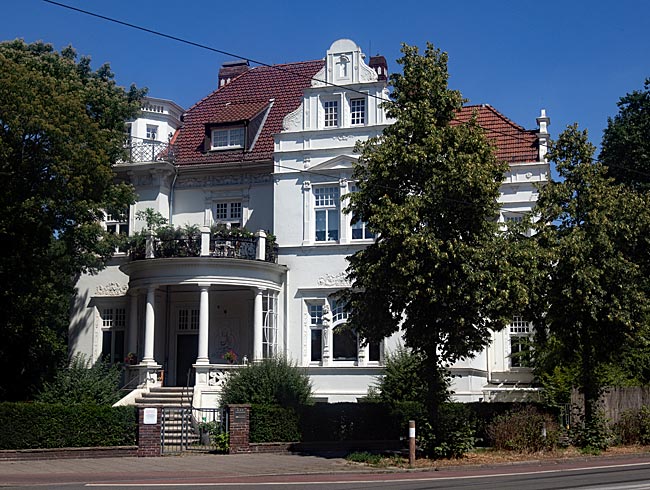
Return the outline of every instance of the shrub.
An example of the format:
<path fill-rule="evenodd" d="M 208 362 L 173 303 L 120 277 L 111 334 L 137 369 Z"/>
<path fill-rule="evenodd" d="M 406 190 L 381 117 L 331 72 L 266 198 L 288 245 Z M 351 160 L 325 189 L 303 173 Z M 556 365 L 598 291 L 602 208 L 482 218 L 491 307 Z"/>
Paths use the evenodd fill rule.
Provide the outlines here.
<path fill-rule="evenodd" d="M 249 403 L 254 404 L 277 405 L 294 408 L 312 403 L 312 386 L 306 371 L 299 368 L 294 364 L 281 357 L 265 359 L 258 363 L 251 364 L 235 371 L 228 377 L 222 391 L 221 404 L 232 404 Z"/>
<path fill-rule="evenodd" d="M 46 383 L 35 400 L 45 403 L 85 404 L 112 405 L 120 399 L 119 389 L 119 383 L 121 371 L 118 366 L 99 361 L 93 364 L 82 354 L 77 354 L 70 361 L 67 367 L 59 370 L 52 382 Z"/>
<path fill-rule="evenodd" d="M 287 408 L 275 405 L 263 405 L 255 404 L 251 406 L 250 435 L 250 441 L 254 443 L 277 442 L 292 442 L 301 440 L 299 418 L 295 410 L 291 408 Z"/>
<path fill-rule="evenodd" d="M 612 441 L 612 433 L 602 412 L 598 412 L 589 425 L 582 420 L 572 426 L 569 435 L 572 444 L 586 453 L 593 454 L 597 454 L 607 449 L 610 445 Z"/>
<path fill-rule="evenodd" d="M 363 463 L 371 465 L 379 465 L 382 461 L 382 456 L 378 454 L 373 454 L 366 451 L 362 452 L 352 452 L 346 456 L 346 460 L 352 462 Z"/>
<path fill-rule="evenodd" d="M 644 406 L 640 409 L 630 410 L 623 412 L 619 421 L 614 426 L 614 431 L 620 443 L 629 445 L 632 444 L 650 445 L 650 407 Z"/>
<path fill-rule="evenodd" d="M 424 359 L 422 355 L 415 353 L 404 347 L 400 346 L 386 358 L 383 374 L 371 389 L 369 395 L 369 399 L 389 403 L 397 403 L 406 401 L 417 402 L 423 402 L 426 398 L 427 384 L 422 377 Z"/>
<path fill-rule="evenodd" d="M 474 447 L 476 422 L 472 412 L 464 403 L 442 403 L 438 408 L 436 417 L 434 421 L 424 420 L 416 421 L 416 435 L 417 443 L 423 453 L 429 458 L 459 458 Z"/>
<path fill-rule="evenodd" d="M 559 427 L 553 416 L 542 412 L 532 406 L 526 406 L 520 409 L 513 410 L 497 417 L 489 424 L 487 434 L 494 448 L 504 450 L 510 450 L 524 452 L 535 452 L 553 449 L 558 445 L 560 433 Z"/>
<path fill-rule="evenodd" d="M 27 449 L 132 445 L 136 444 L 137 420 L 135 407 L 117 407 L 75 404 L 71 405 L 36 403 L 0 403 L 0 449 Z"/>

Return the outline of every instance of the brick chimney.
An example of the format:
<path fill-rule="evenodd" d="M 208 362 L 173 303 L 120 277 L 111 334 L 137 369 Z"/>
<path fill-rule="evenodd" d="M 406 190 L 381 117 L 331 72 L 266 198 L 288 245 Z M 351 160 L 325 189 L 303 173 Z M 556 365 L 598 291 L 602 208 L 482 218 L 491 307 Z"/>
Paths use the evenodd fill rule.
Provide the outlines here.
<path fill-rule="evenodd" d="M 219 71 L 218 78 L 219 88 L 229 83 L 233 79 L 249 70 L 249 62 L 246 60 L 239 60 L 235 61 L 224 62 L 221 67 Z"/>
<path fill-rule="evenodd" d="M 369 62 L 368 66 L 377 72 L 378 76 L 378 80 L 383 80 L 383 81 L 387 80 L 388 71 L 387 66 L 387 62 L 384 56 L 378 55 L 374 56 L 371 56 Z"/>

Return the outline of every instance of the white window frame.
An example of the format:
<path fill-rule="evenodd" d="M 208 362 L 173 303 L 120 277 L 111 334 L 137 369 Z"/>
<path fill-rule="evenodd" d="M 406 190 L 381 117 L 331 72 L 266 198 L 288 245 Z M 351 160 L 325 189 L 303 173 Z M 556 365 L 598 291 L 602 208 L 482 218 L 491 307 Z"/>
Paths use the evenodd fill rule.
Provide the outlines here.
<path fill-rule="evenodd" d="M 340 126 L 340 104 L 339 100 L 333 99 L 323 101 L 324 125 L 325 128 L 336 128 Z"/>
<path fill-rule="evenodd" d="M 176 310 L 176 331 L 180 334 L 197 334 L 199 330 L 200 310 L 198 306 L 179 306 Z"/>
<path fill-rule="evenodd" d="M 129 212 L 128 207 L 124 213 L 114 218 L 112 215 L 105 213 L 104 226 L 107 232 L 112 234 L 129 236 L 130 231 L 129 220 Z M 115 251 L 116 254 L 123 254 L 127 252 L 116 246 Z"/>
<path fill-rule="evenodd" d="M 314 228 L 313 239 L 315 243 L 339 243 L 341 236 L 340 185 L 336 184 L 330 184 L 326 185 L 315 185 L 312 187 L 313 199 L 313 206 Z M 324 220 L 324 236 L 319 240 L 318 233 L 323 231 L 318 229 L 319 215 Z M 336 237 L 330 236 L 336 231 Z"/>
<path fill-rule="evenodd" d="M 350 105 L 350 122 L 351 126 L 362 126 L 366 125 L 367 111 L 367 107 L 366 98 L 351 98 L 349 103 Z"/>
<path fill-rule="evenodd" d="M 236 149 L 245 147 L 246 141 L 246 134 L 244 126 L 236 126 L 238 127 L 226 128 L 215 128 L 211 130 L 211 150 Z M 218 139 L 224 140 L 225 144 L 216 144 Z M 218 138 L 217 135 L 225 136 L 225 138 Z"/>
<path fill-rule="evenodd" d="M 146 127 L 146 139 L 156 141 L 159 131 L 159 126 L 157 125 L 147 124 Z"/>
<path fill-rule="evenodd" d="M 521 347 L 523 345 L 521 341 L 523 340 L 524 342 L 531 341 L 534 334 L 534 329 L 532 322 L 525 320 L 520 316 L 514 316 L 508 327 L 508 352 L 509 366 L 511 370 L 530 369 L 530 366 L 526 366 L 522 365 L 522 360 L 512 355 L 524 351 Z M 518 345 L 520 348 L 513 352 L 513 345 Z M 532 351 L 530 348 L 529 350 L 532 355 Z"/>
<path fill-rule="evenodd" d="M 262 336 L 262 355 L 264 359 L 272 358 L 278 355 L 278 338 L 279 334 L 278 317 L 278 297 L 276 291 L 267 291 L 262 292 L 262 311 L 263 315 Z"/>
<path fill-rule="evenodd" d="M 244 205 L 241 200 L 230 200 L 226 201 L 214 201 L 212 208 L 212 220 L 214 224 L 220 225 L 224 225 L 228 228 L 238 228 L 244 226 L 243 218 L 244 216 Z"/>
<path fill-rule="evenodd" d="M 98 358 L 111 364 L 124 362 L 126 350 L 126 330 L 127 314 L 126 307 L 121 304 L 102 304 L 98 305 L 99 323 L 100 321 L 99 330 L 100 341 L 98 347 Z M 117 333 L 121 333 L 122 343 L 121 349 L 116 348 Z M 104 343 L 107 333 L 110 333 L 110 346 L 105 346 Z M 108 352 L 108 359 L 105 358 Z"/>

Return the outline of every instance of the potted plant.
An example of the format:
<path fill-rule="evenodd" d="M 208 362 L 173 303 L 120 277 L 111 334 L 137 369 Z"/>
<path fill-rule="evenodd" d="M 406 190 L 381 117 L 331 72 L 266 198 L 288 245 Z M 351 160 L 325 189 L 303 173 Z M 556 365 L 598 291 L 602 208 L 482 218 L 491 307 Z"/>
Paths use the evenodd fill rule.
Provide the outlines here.
<path fill-rule="evenodd" d="M 232 349 L 230 349 L 224 354 L 223 358 L 231 364 L 233 364 L 237 362 L 238 356 L 236 352 Z"/>

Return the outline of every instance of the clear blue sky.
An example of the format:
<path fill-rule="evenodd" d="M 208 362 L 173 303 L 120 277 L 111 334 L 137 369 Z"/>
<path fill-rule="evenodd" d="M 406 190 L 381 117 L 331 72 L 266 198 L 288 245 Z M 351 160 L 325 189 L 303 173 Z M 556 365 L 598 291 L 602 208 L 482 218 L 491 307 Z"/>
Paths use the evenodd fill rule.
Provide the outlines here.
<path fill-rule="evenodd" d="M 322 58 L 332 42 L 342 36 L 355 40 L 368 55 L 383 54 L 389 62 L 389 69 L 396 70 L 401 42 L 423 47 L 428 40 L 449 54 L 450 87 L 459 89 L 472 104 L 489 103 L 525 128 L 535 128 L 540 108 L 546 108 L 551 120 L 550 130 L 554 137 L 568 124 L 576 122 L 589 130 L 592 142 L 598 145 L 608 118 L 616 113 L 619 96 L 642 87 L 644 78 L 650 77 L 650 2 L 645 0 L 591 1 L 461 1 L 447 2 L 426 0 L 374 1 L 273 1 L 157 0 L 58 0 L 63 3 L 268 63 L 281 63 Z M 59 49 L 70 44 L 81 54 L 92 56 L 94 67 L 109 61 L 119 84 L 149 87 L 149 95 L 172 99 L 186 109 L 216 88 L 218 68 L 227 57 L 91 17 L 37 0 L 5 0 L 0 11 L 0 39 L 44 40 Z"/>

